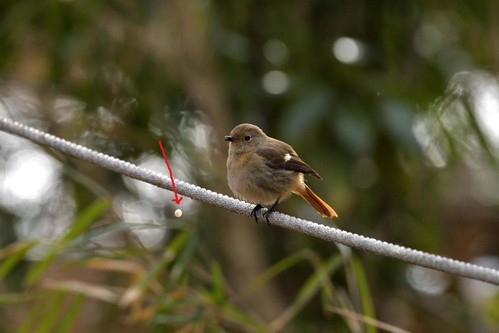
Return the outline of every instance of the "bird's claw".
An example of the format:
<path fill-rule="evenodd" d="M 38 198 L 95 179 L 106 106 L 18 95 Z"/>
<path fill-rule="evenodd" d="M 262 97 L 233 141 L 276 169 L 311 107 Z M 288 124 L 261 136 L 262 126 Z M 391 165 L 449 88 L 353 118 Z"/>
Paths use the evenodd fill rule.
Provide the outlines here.
<path fill-rule="evenodd" d="M 262 205 L 258 204 L 254 207 L 254 208 L 250 214 L 250 217 L 254 217 L 255 218 L 255 222 L 258 224 L 259 223 L 258 220 L 257 214 L 263 207 Z M 265 213 L 264 214 L 265 216 Z"/>
<path fill-rule="evenodd" d="M 261 215 L 266 218 L 267 224 L 268 225 L 270 225 L 269 218 L 270 214 L 273 213 L 274 210 L 269 209 L 264 213 Z"/>

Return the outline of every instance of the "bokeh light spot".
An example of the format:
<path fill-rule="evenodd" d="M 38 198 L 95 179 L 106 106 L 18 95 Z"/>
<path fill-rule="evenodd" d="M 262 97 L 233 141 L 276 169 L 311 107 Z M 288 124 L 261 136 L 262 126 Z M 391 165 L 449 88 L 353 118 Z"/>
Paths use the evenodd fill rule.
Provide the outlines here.
<path fill-rule="evenodd" d="M 266 42 L 263 47 L 263 52 L 265 57 L 270 63 L 278 65 L 284 63 L 288 57 L 289 51 L 286 45 L 282 41 L 275 39 L 271 39 Z"/>
<path fill-rule="evenodd" d="M 281 71 L 270 71 L 264 75 L 262 82 L 264 88 L 268 93 L 277 95 L 284 93 L 288 89 L 289 81 L 287 74 Z"/>
<path fill-rule="evenodd" d="M 58 163 L 44 153 L 36 150 L 23 150 L 12 155 L 8 160 L 5 166 L 4 176 L 0 183 L 0 192 L 3 201 L 8 201 L 6 205 L 20 203 L 33 203 L 40 202 L 46 199 L 47 195 L 53 188 L 58 178 Z"/>
<path fill-rule="evenodd" d="M 341 37 L 336 40 L 333 44 L 332 50 L 335 57 L 341 62 L 348 64 L 352 64 L 357 63 L 363 59 L 364 53 L 364 48 L 362 44 L 358 41 L 352 38 L 346 37 Z"/>

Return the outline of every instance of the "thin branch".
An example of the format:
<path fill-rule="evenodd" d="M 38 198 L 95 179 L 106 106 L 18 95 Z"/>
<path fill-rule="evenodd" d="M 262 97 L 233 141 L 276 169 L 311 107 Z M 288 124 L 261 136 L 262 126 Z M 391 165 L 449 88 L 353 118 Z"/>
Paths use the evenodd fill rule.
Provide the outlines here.
<path fill-rule="evenodd" d="M 319 224 L 280 213 L 274 212 L 269 218 L 272 225 L 299 232 L 321 239 L 342 244 L 354 248 L 397 259 L 408 263 L 499 285 L 499 271 L 494 269 L 476 265 L 432 254 L 389 243 Z M 171 180 L 168 176 L 159 174 L 107 155 L 95 151 L 5 118 L 0 118 L 0 130 L 26 138 L 41 145 L 49 147 L 65 154 L 97 165 L 107 169 L 138 180 L 143 181 L 161 188 L 172 190 Z M 254 206 L 250 204 L 176 179 L 175 182 L 178 193 L 196 200 L 208 203 L 233 212 L 249 216 Z"/>

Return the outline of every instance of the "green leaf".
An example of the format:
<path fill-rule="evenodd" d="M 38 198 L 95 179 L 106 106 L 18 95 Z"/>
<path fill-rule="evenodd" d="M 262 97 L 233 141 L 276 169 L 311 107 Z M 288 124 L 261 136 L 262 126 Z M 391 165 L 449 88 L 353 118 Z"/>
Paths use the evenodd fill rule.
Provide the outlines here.
<path fill-rule="evenodd" d="M 25 283 L 26 286 L 30 286 L 34 284 L 46 270 L 56 257 L 59 251 L 63 249 L 73 240 L 86 230 L 90 224 L 91 224 L 109 207 L 109 199 L 102 199 L 95 202 L 79 215 L 66 235 L 61 239 L 55 242 L 50 248 L 44 258 L 36 263 L 26 276 Z"/>
<path fill-rule="evenodd" d="M 166 268 L 169 264 L 173 262 L 181 248 L 183 247 L 188 239 L 188 232 L 182 232 L 172 239 L 161 259 L 150 269 L 144 275 L 136 284 L 130 287 L 122 298 L 121 302 L 125 305 L 127 305 L 136 299 L 155 282 L 157 278 Z M 169 288 L 165 286 L 165 290 Z"/>
<path fill-rule="evenodd" d="M 212 281 L 212 287 L 213 285 L 212 295 L 213 299 L 216 304 L 223 304 L 225 299 L 224 285 L 224 281 L 222 269 L 219 263 L 216 262 L 212 264 L 212 275 L 211 273 Z"/>
<path fill-rule="evenodd" d="M 16 331 L 16 333 L 25 333 L 38 332 L 35 328 L 39 325 L 37 323 L 43 320 L 44 314 L 44 310 L 47 305 L 45 302 L 41 302 L 40 299 L 43 297 L 48 297 L 49 293 L 43 293 L 36 298 L 34 304 L 30 307 L 30 311 L 27 314 L 26 318 L 24 318 L 21 324 Z"/>
<path fill-rule="evenodd" d="M 169 283 L 173 285 L 177 283 L 181 276 L 186 270 L 189 262 L 198 247 L 199 239 L 199 235 L 196 230 L 192 230 L 184 233 L 186 237 L 189 236 L 186 240 L 180 252 L 176 254 L 176 259 L 171 269 L 171 273 L 169 277 Z"/>
<path fill-rule="evenodd" d="M 0 250 L 0 258 L 4 257 L 8 258 L 1 262 L 0 267 L 0 280 L 4 278 L 15 266 L 20 260 L 22 260 L 27 252 L 36 245 L 36 242 L 32 241 L 29 242 L 17 243 L 10 246 L 6 248 Z"/>
<path fill-rule="evenodd" d="M 271 327 L 274 332 L 281 329 L 298 313 L 307 305 L 318 291 L 324 275 L 330 276 L 334 272 L 342 265 L 342 258 L 340 254 L 337 254 L 332 256 L 326 261 L 320 265 L 318 269 L 311 275 L 303 285 L 298 294 L 294 299 L 293 303 L 275 320 L 271 323 Z"/>
<path fill-rule="evenodd" d="M 351 260 L 354 275 L 356 279 L 360 297 L 362 308 L 363 313 L 366 317 L 371 318 L 375 318 L 375 311 L 373 303 L 372 297 L 364 270 L 362 265 L 359 259 L 352 255 Z M 366 324 L 366 333 L 375 333 L 378 331 L 376 326 Z"/>
<path fill-rule="evenodd" d="M 47 311 L 43 311 L 43 317 L 40 322 L 37 326 L 38 327 L 36 331 L 38 333 L 45 333 L 52 332 L 55 326 L 57 321 L 61 317 L 61 310 L 65 297 L 66 293 L 62 292 L 58 292 L 54 293 L 51 293 L 51 302 L 48 304 L 39 299 L 40 304 L 44 304 L 43 309 Z"/>
<path fill-rule="evenodd" d="M 104 198 L 95 202 L 89 207 L 81 213 L 72 225 L 69 231 L 62 240 L 62 245 L 66 244 L 73 240 L 82 234 L 88 227 L 90 225 L 109 207 L 110 201 L 108 198 Z"/>
<path fill-rule="evenodd" d="M 251 283 L 240 293 L 244 296 L 250 294 L 263 285 L 281 273 L 293 266 L 297 264 L 306 258 L 309 251 L 308 249 L 303 249 L 292 254 L 279 261 L 266 270 L 251 281 Z"/>
<path fill-rule="evenodd" d="M 77 318 L 84 301 L 86 297 L 82 294 L 77 294 L 72 300 L 69 305 L 67 309 L 62 317 L 60 324 L 58 326 L 57 330 L 54 331 L 57 333 L 66 333 L 70 332 Z"/>

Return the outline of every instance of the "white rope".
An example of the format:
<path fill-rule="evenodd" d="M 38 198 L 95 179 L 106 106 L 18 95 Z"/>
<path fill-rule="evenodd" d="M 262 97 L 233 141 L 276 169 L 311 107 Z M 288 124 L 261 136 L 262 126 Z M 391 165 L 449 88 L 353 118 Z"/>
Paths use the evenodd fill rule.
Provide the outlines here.
<path fill-rule="evenodd" d="M 368 251 L 381 255 L 394 258 L 408 263 L 491 283 L 499 286 L 499 271 L 494 269 L 468 263 L 424 252 L 370 238 L 276 212 L 268 217 L 272 225 L 299 232 L 328 241 L 343 244 L 352 248 Z M 5 118 L 0 118 L 0 130 L 26 138 L 44 146 L 50 147 L 67 155 L 90 162 L 107 169 L 135 179 L 143 181 L 161 188 L 172 190 L 171 180 L 168 176 L 159 174 L 132 164 L 59 138 L 33 128 Z M 176 188 L 179 194 L 226 209 L 233 212 L 249 216 L 254 206 L 250 204 L 185 182 L 175 179 Z M 248 223 L 252 223 L 253 219 L 248 219 Z"/>

